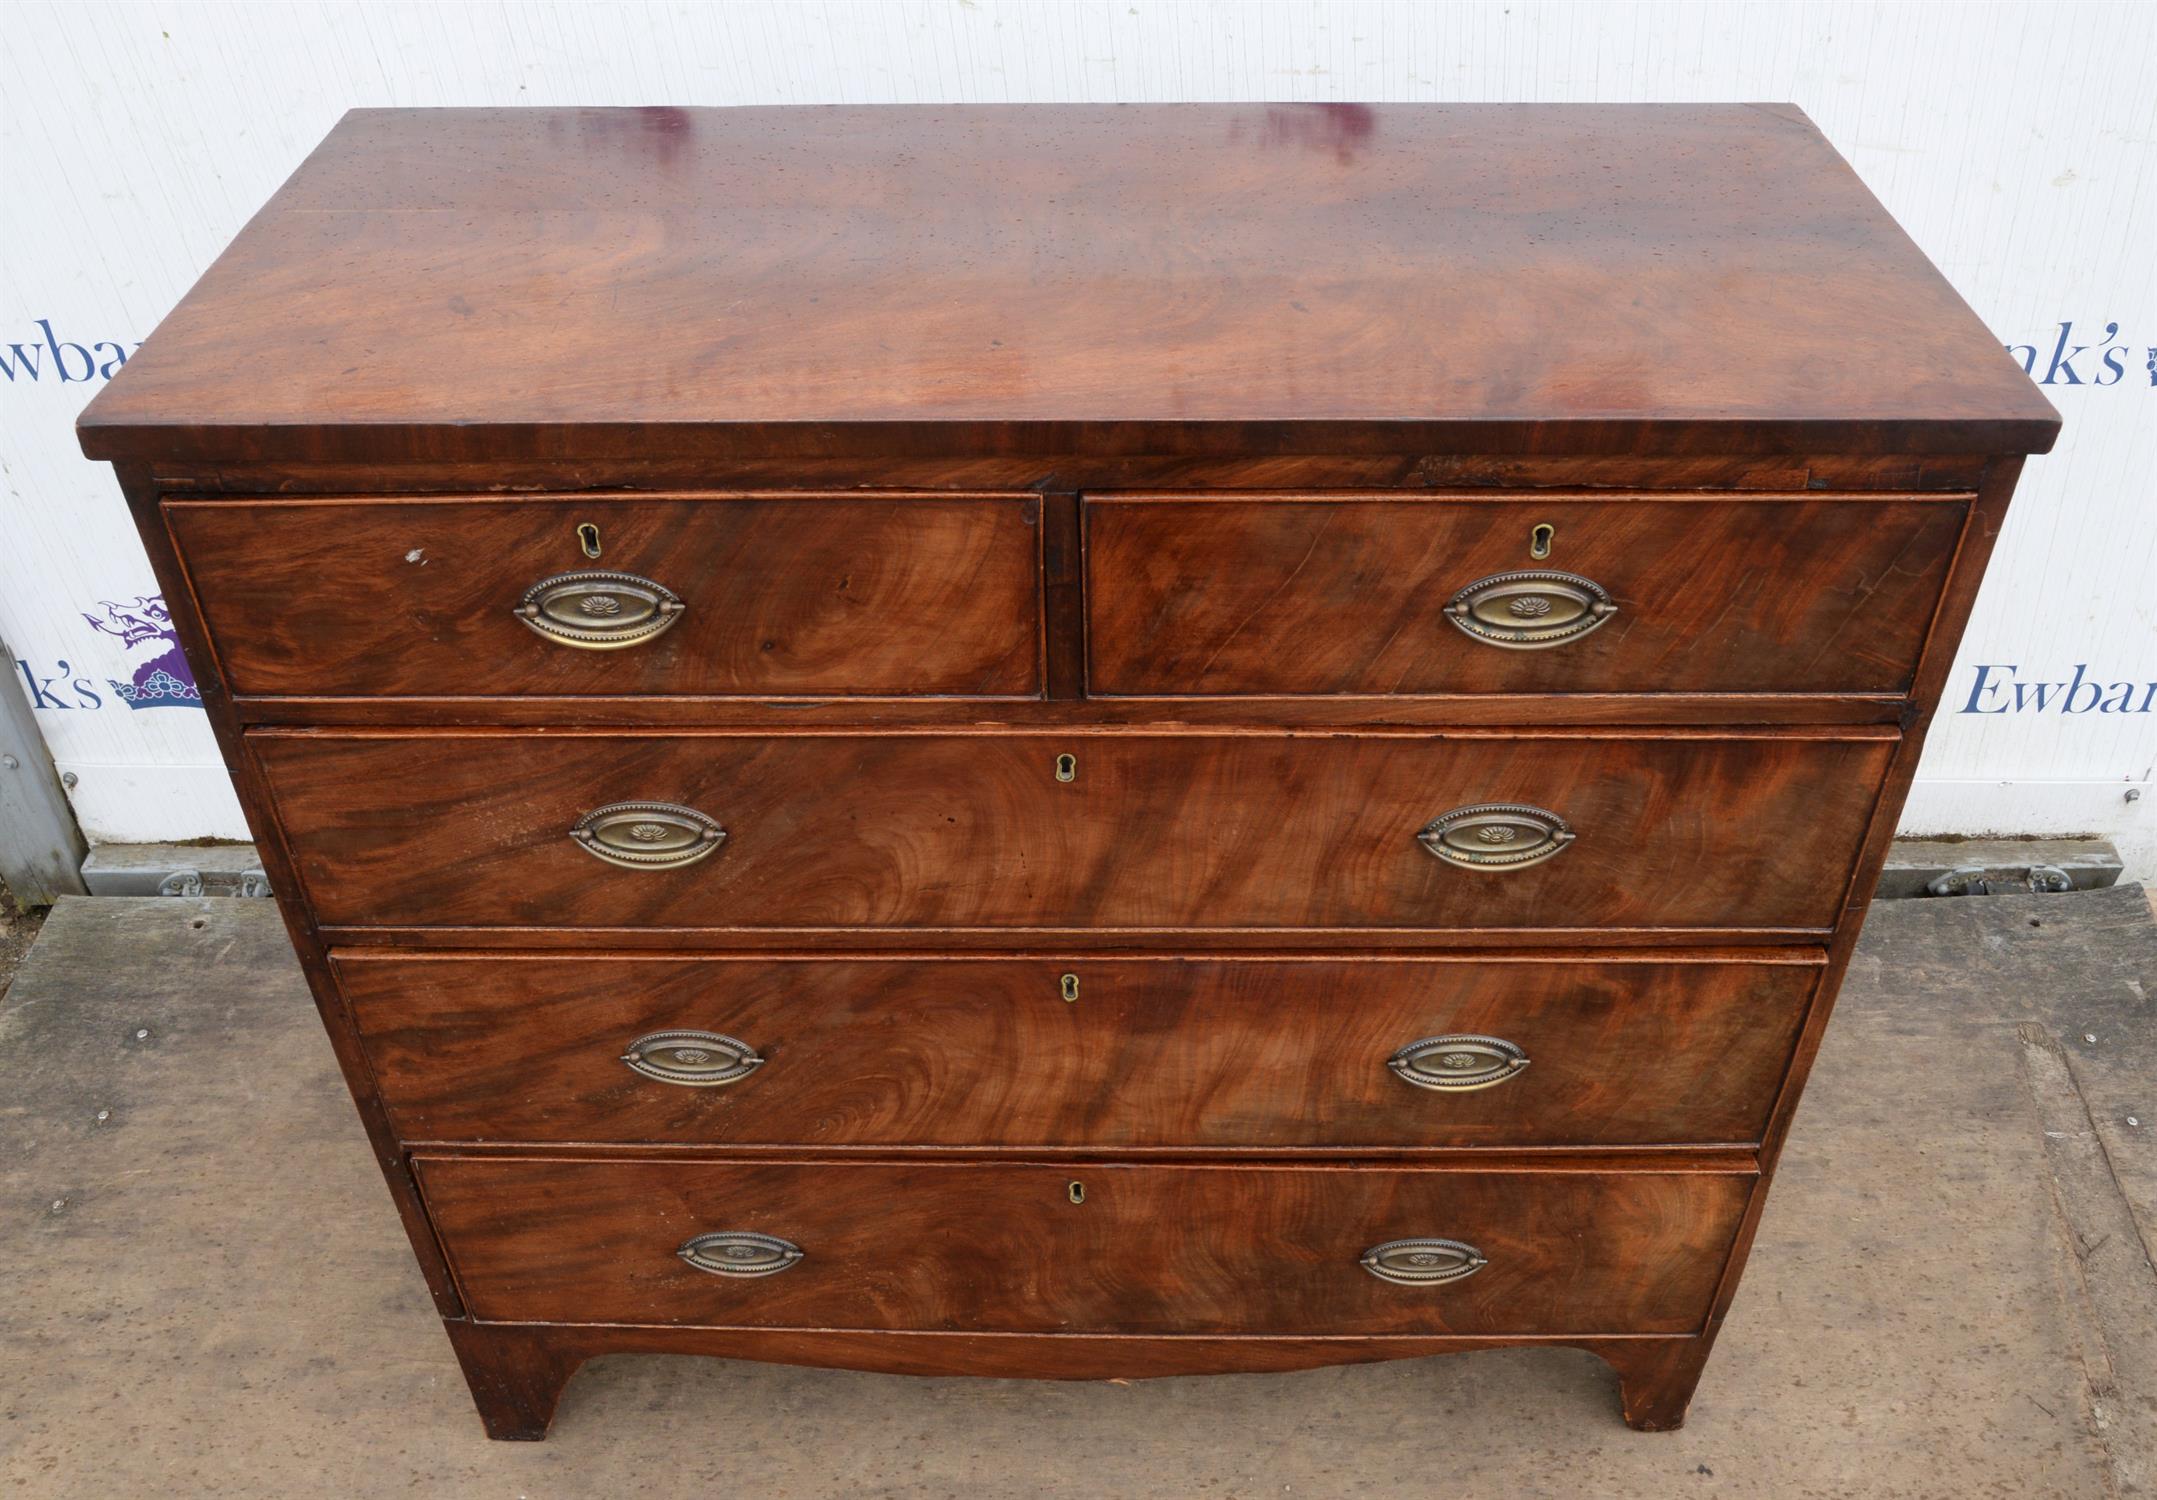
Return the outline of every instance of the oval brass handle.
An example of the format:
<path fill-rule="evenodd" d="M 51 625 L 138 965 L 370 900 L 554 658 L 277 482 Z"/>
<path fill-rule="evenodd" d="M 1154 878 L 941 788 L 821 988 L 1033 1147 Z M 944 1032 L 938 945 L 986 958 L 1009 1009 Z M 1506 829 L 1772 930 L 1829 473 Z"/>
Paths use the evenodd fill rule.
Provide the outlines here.
<path fill-rule="evenodd" d="M 608 650 L 635 645 L 658 636 L 673 625 L 686 608 L 682 600 L 664 586 L 633 574 L 592 570 L 558 575 L 539 582 L 526 592 L 513 612 L 539 635 L 560 644 L 583 649 Z"/>
<path fill-rule="evenodd" d="M 1560 853 L 1577 837 L 1563 818 L 1544 809 L 1526 805 L 1482 804 L 1458 808 L 1439 817 L 1417 835 L 1418 840 L 1433 856 L 1456 866 L 1479 869 L 1511 869 L 1539 863 Z"/>
<path fill-rule="evenodd" d="M 708 1087 L 728 1084 L 749 1076 L 767 1061 L 748 1044 L 725 1034 L 693 1030 L 675 1030 L 649 1034 L 633 1041 L 619 1059 L 634 1072 L 660 1082 L 691 1087 Z"/>
<path fill-rule="evenodd" d="M 790 1241 L 744 1230 L 699 1234 L 678 1247 L 677 1256 L 695 1269 L 717 1275 L 741 1278 L 769 1276 L 789 1269 L 803 1259 L 804 1252 Z"/>
<path fill-rule="evenodd" d="M 711 818 L 686 806 L 651 802 L 624 802 L 597 808 L 583 816 L 569 832 L 570 837 L 593 856 L 622 867 L 640 869 L 680 867 L 695 863 L 715 851 L 726 838 L 725 830 Z"/>
<path fill-rule="evenodd" d="M 1415 1087 L 1442 1092 L 1468 1092 L 1489 1088 L 1512 1078 L 1530 1063 L 1520 1047 L 1504 1039 L 1474 1035 L 1445 1035 L 1422 1039 L 1399 1049 L 1385 1064 L 1399 1079 Z"/>
<path fill-rule="evenodd" d="M 1447 604 L 1446 613 L 1456 626 L 1476 640 L 1511 649 L 1546 649 L 1591 633 L 1615 614 L 1618 606 L 1598 584 L 1577 575 L 1551 571 L 1521 571 L 1490 576 L 1462 588 Z"/>
<path fill-rule="evenodd" d="M 1361 1257 L 1360 1264 L 1375 1277 L 1401 1285 L 1430 1285 L 1462 1280 L 1483 1268 L 1488 1262 L 1477 1248 L 1458 1240 L 1431 1238 L 1394 1240 L 1371 1248 Z"/>

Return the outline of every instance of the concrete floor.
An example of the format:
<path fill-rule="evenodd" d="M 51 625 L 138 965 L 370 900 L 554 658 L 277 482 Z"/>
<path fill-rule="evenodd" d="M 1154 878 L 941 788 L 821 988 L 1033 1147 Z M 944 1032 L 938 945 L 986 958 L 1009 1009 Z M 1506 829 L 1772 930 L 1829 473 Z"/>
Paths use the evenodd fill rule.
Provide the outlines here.
<path fill-rule="evenodd" d="M 0 881 L 0 997 L 4 997 L 12 976 L 24 958 L 42 925 L 43 911 L 21 912 L 13 904 L 12 894 L 4 881 Z"/>
<path fill-rule="evenodd" d="M 2157 1419 L 2157 927 L 2139 887 L 2072 895 L 1891 902 L 1876 910 L 1808 1096 L 1743 1289 L 1683 1432 L 1635 1435 L 1617 1421 L 1613 1377 L 1589 1355 L 1542 1349 L 1309 1372 L 1115 1385 L 926 1380 L 655 1357 L 601 1359 L 573 1380 L 547 1444 L 486 1443 L 267 901 L 70 899 L 54 911 L 0 1010 L 0 1496 L 774 1496 L 2001 1496 L 2108 1496 L 2149 1493 Z"/>

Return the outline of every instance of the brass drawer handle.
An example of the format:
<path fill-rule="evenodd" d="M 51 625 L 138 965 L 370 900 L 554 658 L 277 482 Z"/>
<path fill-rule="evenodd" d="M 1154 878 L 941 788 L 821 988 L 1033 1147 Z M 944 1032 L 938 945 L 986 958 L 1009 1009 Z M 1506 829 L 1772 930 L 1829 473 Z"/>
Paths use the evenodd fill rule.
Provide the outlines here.
<path fill-rule="evenodd" d="M 1477 640 L 1509 649 L 1547 649 L 1591 633 L 1615 614 L 1617 607 L 1605 590 L 1591 580 L 1573 574 L 1550 571 L 1521 571 L 1490 576 L 1464 587 L 1447 603 L 1446 614 L 1459 629 Z"/>
<path fill-rule="evenodd" d="M 722 1276 L 748 1278 L 773 1275 L 790 1269 L 804 1257 L 801 1248 L 784 1239 L 745 1230 L 699 1234 L 684 1243 L 676 1252 L 680 1259 L 700 1271 Z"/>
<path fill-rule="evenodd" d="M 1448 1239 L 1420 1238 L 1391 1241 L 1374 1247 L 1361 1256 L 1360 1265 L 1380 1279 L 1402 1285 L 1432 1285 L 1462 1280 L 1488 1264 L 1479 1250 L 1463 1242 Z"/>
<path fill-rule="evenodd" d="M 727 834 L 714 820 L 686 806 L 651 802 L 624 802 L 597 808 L 582 817 L 568 835 L 593 856 L 622 867 L 638 869 L 670 868 L 691 865 L 717 850 Z"/>
<path fill-rule="evenodd" d="M 582 649 L 609 650 L 635 645 L 658 636 L 674 624 L 686 608 L 681 599 L 659 583 L 631 574 L 598 570 L 568 573 L 545 579 L 527 591 L 515 609 L 516 616 L 538 634 L 556 643 Z"/>
<path fill-rule="evenodd" d="M 1415 1087 L 1442 1092 L 1470 1092 L 1492 1087 L 1513 1077 L 1528 1065 L 1529 1059 L 1519 1046 L 1499 1038 L 1473 1035 L 1446 1035 L 1422 1039 L 1399 1049 L 1385 1064 L 1399 1079 Z"/>
<path fill-rule="evenodd" d="M 1539 863 L 1560 853 L 1577 837 L 1565 820 L 1554 813 L 1533 806 L 1504 804 L 1481 804 L 1454 809 L 1435 820 L 1417 835 L 1418 840 L 1434 857 L 1459 867 L 1479 869 L 1511 869 Z"/>
<path fill-rule="evenodd" d="M 749 1045 L 733 1037 L 707 1031 L 677 1030 L 649 1034 L 631 1042 L 619 1059 L 637 1074 L 665 1083 L 693 1087 L 723 1086 L 749 1076 L 767 1061 Z"/>

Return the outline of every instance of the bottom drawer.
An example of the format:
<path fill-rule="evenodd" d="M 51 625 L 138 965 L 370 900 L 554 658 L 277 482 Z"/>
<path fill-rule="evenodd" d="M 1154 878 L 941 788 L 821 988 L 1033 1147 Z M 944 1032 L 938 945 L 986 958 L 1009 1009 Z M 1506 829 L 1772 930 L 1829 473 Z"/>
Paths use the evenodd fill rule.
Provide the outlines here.
<path fill-rule="evenodd" d="M 1750 1171 L 1605 1171 L 1439 1167 L 1052 1166 L 984 1163 L 856 1164 L 418 1157 L 414 1167 L 468 1309 L 480 1320 L 752 1327 L 1122 1333 L 1547 1334 L 1692 1332 L 1703 1322 L 1755 1177 Z M 1466 1275 L 1402 1284 L 1361 1263 L 1373 1248 L 1409 1238 L 1450 1241 L 1469 1248 L 1395 1252 L 1382 1265 L 1395 1276 Z M 694 1266 L 681 1252 L 701 1236 L 737 1232 L 768 1240 L 711 1244 L 703 1256 L 729 1273 Z"/>

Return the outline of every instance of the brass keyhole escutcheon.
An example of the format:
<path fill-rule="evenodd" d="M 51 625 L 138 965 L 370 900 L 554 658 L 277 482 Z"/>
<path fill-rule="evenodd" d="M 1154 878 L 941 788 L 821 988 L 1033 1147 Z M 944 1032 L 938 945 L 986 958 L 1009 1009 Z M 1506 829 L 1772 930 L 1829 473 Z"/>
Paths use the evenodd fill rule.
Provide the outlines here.
<path fill-rule="evenodd" d="M 1086 1199 L 1086 1189 L 1082 1182 L 1074 1180 L 1067 1184 L 1067 1196 L 1070 1202 L 1075 1205 L 1083 1205 Z"/>
<path fill-rule="evenodd" d="M 588 522 L 579 524 L 576 528 L 576 533 L 582 554 L 588 558 L 596 559 L 600 557 L 602 552 L 599 529 L 593 524 Z"/>
<path fill-rule="evenodd" d="M 1066 973 L 1061 976 L 1060 985 L 1061 998 L 1067 1003 L 1075 1002 L 1079 996 L 1079 980 L 1076 974 Z"/>
<path fill-rule="evenodd" d="M 1534 526 L 1531 531 L 1530 544 L 1530 557 L 1539 560 L 1548 558 L 1551 554 L 1555 533 L 1555 527 L 1548 523 L 1542 523 Z"/>
<path fill-rule="evenodd" d="M 1077 765 L 1075 755 L 1068 753 L 1058 755 L 1055 764 L 1055 777 L 1058 782 L 1067 783 L 1075 780 Z"/>

